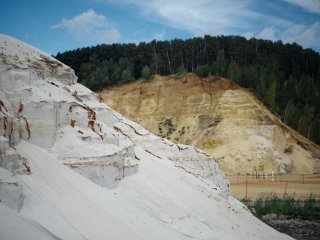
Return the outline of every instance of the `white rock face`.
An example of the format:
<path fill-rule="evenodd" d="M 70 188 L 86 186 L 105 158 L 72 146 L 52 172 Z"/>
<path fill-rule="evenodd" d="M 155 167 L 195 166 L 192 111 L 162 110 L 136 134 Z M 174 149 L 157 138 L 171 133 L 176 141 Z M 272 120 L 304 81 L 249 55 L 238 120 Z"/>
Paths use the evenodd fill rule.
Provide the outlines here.
<path fill-rule="evenodd" d="M 75 84 L 77 80 L 73 70 L 69 67 L 63 64 L 40 50 L 20 41 L 4 35 L 0 34 L 0 42 L 1 46 L 0 55 L 0 63 L 16 68 L 15 75 L 12 75 L 17 81 L 19 77 L 21 81 L 26 82 L 24 81 L 30 82 L 32 76 L 32 71 L 37 73 L 39 77 L 44 78 L 52 78 L 61 82 L 65 84 Z M 8 81 L 8 84 L 14 84 L 14 81 Z M 24 71 L 22 70 L 29 70 L 30 71 Z M 0 85 L 2 90 L 2 85 Z"/>
<path fill-rule="evenodd" d="M 228 185 L 223 173 L 219 170 L 214 160 L 208 161 L 208 156 L 195 148 L 185 145 L 178 145 L 153 135 L 137 124 L 125 118 L 100 102 L 98 96 L 83 86 L 76 83 L 76 77 L 71 69 L 37 49 L 19 41 L 0 34 L 0 201 L 1 220 L 0 235 L 1 239 L 145 239 L 290 239 L 288 236 L 281 234 L 259 221 L 240 203 L 230 196 Z M 18 221 L 26 231 L 14 231 L 14 226 Z M 6 219 L 2 213 L 8 214 Z"/>
<path fill-rule="evenodd" d="M 5 169 L 1 167 L 0 170 L 0 189 L 1 203 L 15 210 L 16 211 L 20 210 L 23 204 L 23 194 L 21 184 L 19 184 L 17 180 L 13 174 Z"/>

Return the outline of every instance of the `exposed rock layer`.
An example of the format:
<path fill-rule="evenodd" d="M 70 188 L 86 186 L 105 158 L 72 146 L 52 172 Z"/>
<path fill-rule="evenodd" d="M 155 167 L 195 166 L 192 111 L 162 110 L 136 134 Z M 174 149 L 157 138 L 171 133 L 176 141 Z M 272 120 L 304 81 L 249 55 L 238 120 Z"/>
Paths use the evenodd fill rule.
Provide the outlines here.
<path fill-rule="evenodd" d="M 187 74 L 179 78 L 155 76 L 151 82 L 138 81 L 117 87 L 108 88 L 100 93 L 104 102 L 127 117 L 136 121 L 158 136 L 164 137 L 176 142 L 191 144 L 203 150 L 218 161 L 220 167 L 228 174 L 241 174 L 290 173 L 320 173 L 320 148 L 285 125 L 275 116 L 249 91 L 240 87 L 231 81 L 212 77 L 201 79 L 193 74 Z"/>

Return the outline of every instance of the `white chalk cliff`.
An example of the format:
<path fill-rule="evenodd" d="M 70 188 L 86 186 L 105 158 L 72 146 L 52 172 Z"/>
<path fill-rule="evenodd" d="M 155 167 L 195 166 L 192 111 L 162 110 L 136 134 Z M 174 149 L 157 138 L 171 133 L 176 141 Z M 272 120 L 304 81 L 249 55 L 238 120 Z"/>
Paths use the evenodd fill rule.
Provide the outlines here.
<path fill-rule="evenodd" d="M 214 160 L 208 161 L 207 155 L 191 146 L 175 144 L 155 136 L 137 124 L 125 118 L 102 103 L 97 95 L 78 83 L 73 70 L 37 49 L 5 35 L 0 35 L 0 208 L 0 239 L 125 239 L 220 239 L 292 239 L 266 225 L 257 219 L 239 202 L 230 196 L 228 184 L 223 174 L 218 168 Z"/>

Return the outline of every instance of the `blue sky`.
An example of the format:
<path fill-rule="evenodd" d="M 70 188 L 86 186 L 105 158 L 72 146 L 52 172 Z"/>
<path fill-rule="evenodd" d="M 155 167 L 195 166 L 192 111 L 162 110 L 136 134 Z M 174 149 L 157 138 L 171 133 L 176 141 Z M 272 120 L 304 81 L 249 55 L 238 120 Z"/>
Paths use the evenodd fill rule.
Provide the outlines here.
<path fill-rule="evenodd" d="M 150 41 L 154 39 L 163 40 L 178 38 L 184 39 L 196 36 L 211 35 L 240 35 L 249 38 L 254 37 L 276 41 L 281 40 L 285 43 L 296 42 L 306 48 L 312 48 L 320 53 L 320 0 L 173 0 L 52 0 L 48 1 L 40 0 L 0 0 L 1 5 L 0 12 L 0 33 L 12 36 L 35 46 L 51 54 L 68 50 L 104 43 L 120 43 Z"/>

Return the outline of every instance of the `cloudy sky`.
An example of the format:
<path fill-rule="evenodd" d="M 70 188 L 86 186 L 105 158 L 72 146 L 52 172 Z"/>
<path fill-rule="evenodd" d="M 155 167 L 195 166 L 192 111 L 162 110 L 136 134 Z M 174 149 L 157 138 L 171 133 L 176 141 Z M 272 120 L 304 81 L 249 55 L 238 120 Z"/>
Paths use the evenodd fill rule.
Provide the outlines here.
<path fill-rule="evenodd" d="M 248 38 L 255 37 L 274 41 L 281 40 L 285 43 L 296 42 L 306 48 L 312 48 L 320 53 L 320 0 L 52 0 L 48 1 L 38 0 L 1 0 L 0 17 L 0 33 L 9 35 L 27 42 L 51 54 L 81 47 L 90 46 L 102 43 L 120 43 L 150 41 L 154 39 L 163 40 L 178 38 L 184 39 L 196 36 L 211 35 L 240 35 Z"/>

